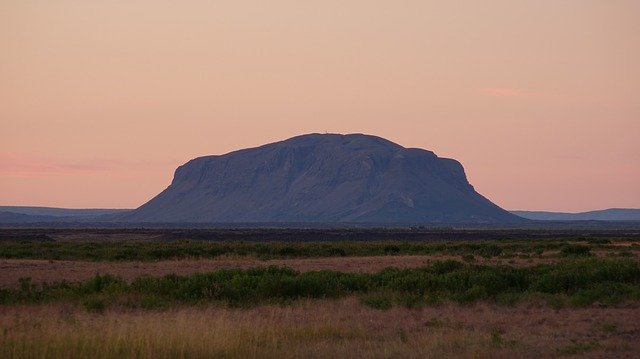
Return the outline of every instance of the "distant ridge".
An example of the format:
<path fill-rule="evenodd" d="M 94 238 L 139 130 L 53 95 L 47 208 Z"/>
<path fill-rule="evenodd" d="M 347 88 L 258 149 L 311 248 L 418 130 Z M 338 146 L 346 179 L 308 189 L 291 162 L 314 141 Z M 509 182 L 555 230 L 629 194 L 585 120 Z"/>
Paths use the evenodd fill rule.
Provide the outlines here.
<path fill-rule="evenodd" d="M 43 207 L 0 206 L 0 224 L 30 225 L 35 224 L 42 226 L 48 224 L 58 226 L 67 224 L 75 226 L 81 226 L 135 227 L 136 223 L 122 222 L 122 217 L 132 210 L 124 209 L 74 209 Z M 510 223 L 507 228 L 584 228 L 585 224 L 588 228 L 638 228 L 640 224 L 640 209 L 613 209 L 600 210 L 576 213 L 569 213 L 542 211 L 511 211 L 515 214 L 534 221 L 527 223 Z M 44 209 L 46 214 L 52 211 L 58 215 L 48 215 L 26 214 L 33 213 L 32 208 Z M 190 223 L 166 223 L 170 228 L 191 227 Z M 236 225 L 229 223 L 218 223 L 216 227 L 224 228 L 239 225 L 236 221 Z M 285 226 L 300 227 L 302 223 L 289 223 Z M 321 223 L 320 227 L 332 228 L 331 223 Z M 95 216 L 88 216 L 86 210 L 90 213 L 94 211 L 102 214 Z M 239 227 L 256 227 L 257 225 L 249 226 L 250 223 L 243 223 Z M 78 213 L 80 216 L 63 216 L 63 214 Z M 278 222 L 263 224 L 269 227 L 275 226 Z M 629 223 L 624 227 L 619 227 L 625 222 Z M 202 225 L 196 227 L 202 228 Z"/>
<path fill-rule="evenodd" d="M 543 211 L 529 211 L 515 210 L 510 212 L 521 217 L 533 220 L 558 221 L 585 221 L 589 220 L 612 221 L 640 221 L 640 209 L 611 208 L 611 209 L 598 210 L 575 213 L 570 213 Z"/>
<path fill-rule="evenodd" d="M 76 209 L 49 207 L 27 206 L 0 206 L 0 212 L 5 212 L 33 216 L 58 217 L 94 217 L 109 214 L 123 213 L 131 210 L 129 209 L 108 209 L 98 208 Z"/>
<path fill-rule="evenodd" d="M 518 223 L 527 221 L 502 209 L 477 193 L 467 180 L 463 167 L 457 160 L 437 157 L 433 152 L 422 149 L 404 147 L 383 138 L 360 134 L 308 134 L 254 148 L 245 149 L 222 155 L 207 156 L 194 159 L 179 167 L 170 186 L 143 206 L 121 217 L 123 221 L 146 223 L 180 222 L 189 223 L 258 223 L 262 222 L 365 223 Z"/>

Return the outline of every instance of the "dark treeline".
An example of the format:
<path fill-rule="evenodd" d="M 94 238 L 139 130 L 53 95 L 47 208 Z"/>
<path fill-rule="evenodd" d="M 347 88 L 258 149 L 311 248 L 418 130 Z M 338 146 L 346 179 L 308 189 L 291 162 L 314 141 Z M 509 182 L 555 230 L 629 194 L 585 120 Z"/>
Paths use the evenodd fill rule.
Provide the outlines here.
<path fill-rule="evenodd" d="M 614 255 L 631 255 L 640 250 L 640 242 L 624 247 L 612 245 L 612 239 L 595 237 L 589 238 L 575 238 L 571 241 L 563 240 L 536 240 L 450 241 L 327 241 L 318 242 L 308 241 L 293 242 L 219 241 L 204 241 L 186 240 L 164 241 L 130 241 L 120 240 L 98 241 L 8 241 L 0 242 L 0 258 L 103 261 L 149 261 L 192 258 L 213 258 L 226 255 L 237 256 L 250 256 L 262 259 L 361 256 L 401 255 L 429 255 L 438 254 L 464 256 L 495 257 L 509 258 L 518 255 L 522 256 L 561 255 L 591 255 L 594 250 L 607 251 Z"/>
<path fill-rule="evenodd" d="M 190 228 L 48 228 L 0 228 L 0 242 L 21 240 L 32 241 L 50 241 L 71 238 L 75 240 L 104 240 L 115 237 L 130 240 L 154 240 L 161 241 L 184 240 L 222 241 L 234 240 L 251 241 L 342 241 L 402 240 L 425 241 L 473 240 L 506 239 L 514 240 L 523 239 L 557 239 L 590 238 L 626 238 L 640 240 L 640 231 L 636 229 L 500 229 L 429 228 L 420 226 L 401 228 L 331 228 L 326 229 L 310 228 Z"/>

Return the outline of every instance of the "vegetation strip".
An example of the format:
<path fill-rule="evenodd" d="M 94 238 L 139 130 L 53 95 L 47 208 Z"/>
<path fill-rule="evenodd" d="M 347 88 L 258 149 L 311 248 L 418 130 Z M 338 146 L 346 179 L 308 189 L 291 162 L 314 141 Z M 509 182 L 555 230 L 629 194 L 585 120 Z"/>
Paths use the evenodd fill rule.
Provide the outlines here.
<path fill-rule="evenodd" d="M 552 306 L 567 304 L 579 306 L 597 302 L 609 304 L 627 300 L 640 300 L 640 263 L 621 259 L 583 259 L 523 268 L 466 264 L 455 261 L 441 261 L 425 267 L 413 269 L 389 268 L 376 273 L 347 273 L 331 271 L 298 272 L 288 268 L 277 267 L 223 270 L 185 276 L 169 275 L 162 277 L 141 277 L 129 282 L 110 275 L 97 275 L 87 282 L 34 285 L 28 278 L 22 278 L 19 289 L 0 289 L 0 304 L 39 303 L 62 301 L 82 303 L 90 310 L 101 311 L 105 306 L 114 305 L 137 308 L 161 308 L 178 304 L 194 304 L 218 302 L 233 306 L 249 306 L 267 303 L 284 303 L 303 298 L 336 298 L 354 294 L 360 295 L 362 303 L 383 309 L 398 304 L 413 307 L 445 301 L 469 302 L 479 300 L 488 300 L 511 304 L 529 295 L 541 295 Z"/>
<path fill-rule="evenodd" d="M 274 242 L 262 243 L 238 241 L 209 242 L 205 241 L 174 241 L 170 242 L 154 241 L 142 242 L 120 241 L 88 242 L 63 242 L 5 241 L 0 243 L 0 258 L 15 259 L 80 260 L 91 261 L 148 261 L 189 258 L 213 258 L 226 255 L 237 256 L 252 256 L 263 259 L 310 257 L 368 256 L 393 255 L 424 255 L 439 254 L 477 256 L 486 257 L 523 255 L 538 256 L 553 251 L 568 256 L 589 255 L 592 250 L 603 250 L 622 255 L 633 256 L 634 252 L 640 251 L 640 242 L 632 241 L 630 246 L 624 247 L 616 246 L 609 238 L 579 238 L 572 241 L 556 240 L 511 240 L 448 242 L 388 241 L 355 242 L 339 241 L 302 242 L 298 243 L 286 242 Z"/>

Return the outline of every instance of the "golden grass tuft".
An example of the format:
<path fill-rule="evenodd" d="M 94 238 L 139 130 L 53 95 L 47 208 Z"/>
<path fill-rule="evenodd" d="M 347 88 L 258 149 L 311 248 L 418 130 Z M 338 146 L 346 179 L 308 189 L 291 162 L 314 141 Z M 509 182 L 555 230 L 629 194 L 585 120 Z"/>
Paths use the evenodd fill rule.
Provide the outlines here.
<path fill-rule="evenodd" d="M 492 349 L 489 338 L 477 333 L 459 329 L 448 329 L 417 333 L 389 334 L 388 330 L 371 330 L 385 323 L 359 322 L 333 315 L 323 315 L 321 310 L 306 311 L 293 307 L 264 307 L 257 310 L 243 310 L 219 308 L 194 308 L 155 312 L 147 311 L 111 312 L 99 315 L 59 306 L 39 306 L 2 313 L 2 335 L 0 339 L 0 357 L 7 358 L 121 358 L 125 357 L 148 358 L 236 358 L 259 357 L 265 358 L 330 357 L 418 357 L 447 355 L 470 356 Z M 326 303 L 319 305 L 326 310 Z"/>

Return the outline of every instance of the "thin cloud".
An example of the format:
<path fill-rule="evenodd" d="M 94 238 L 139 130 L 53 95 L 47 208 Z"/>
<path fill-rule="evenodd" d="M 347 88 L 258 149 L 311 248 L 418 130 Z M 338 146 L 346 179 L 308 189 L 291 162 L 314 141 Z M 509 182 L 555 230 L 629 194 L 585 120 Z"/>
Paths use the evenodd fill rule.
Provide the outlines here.
<path fill-rule="evenodd" d="M 105 162 L 95 161 L 67 162 L 47 157 L 21 154 L 7 153 L 0 153 L 0 175 L 7 176 L 30 176 L 48 174 L 60 174 L 64 175 L 73 174 L 84 174 L 108 171 L 112 169 L 112 166 Z"/>
<path fill-rule="evenodd" d="M 543 96 L 543 93 L 513 88 L 501 87 L 488 87 L 480 89 L 480 92 L 488 96 L 496 97 L 517 98 L 534 98 Z"/>
<path fill-rule="evenodd" d="M 163 169 L 172 169 L 182 162 L 174 160 L 164 160 L 160 161 L 156 160 L 148 161 L 144 160 L 124 160 L 103 158 L 99 158 L 72 160 L 66 160 L 43 156 L 11 153 L 0 153 L 0 176 L 27 177 L 32 177 L 46 175 L 76 175 L 106 173 L 114 174 L 118 174 Z"/>

